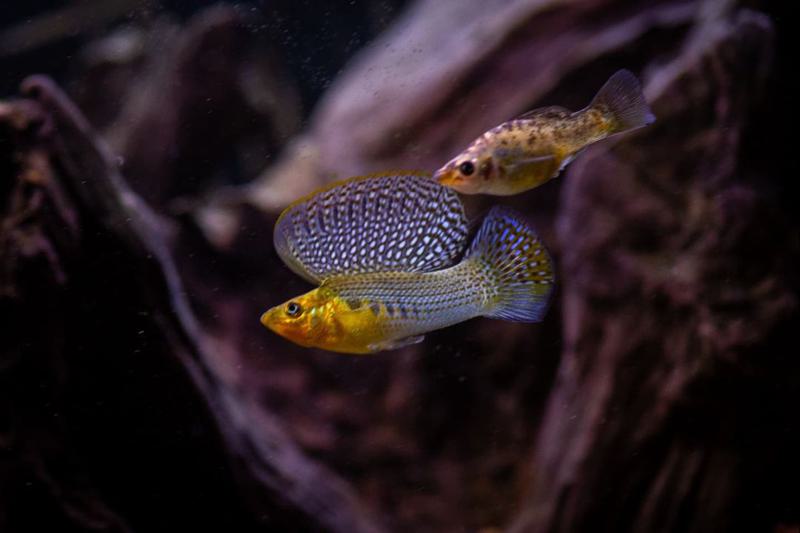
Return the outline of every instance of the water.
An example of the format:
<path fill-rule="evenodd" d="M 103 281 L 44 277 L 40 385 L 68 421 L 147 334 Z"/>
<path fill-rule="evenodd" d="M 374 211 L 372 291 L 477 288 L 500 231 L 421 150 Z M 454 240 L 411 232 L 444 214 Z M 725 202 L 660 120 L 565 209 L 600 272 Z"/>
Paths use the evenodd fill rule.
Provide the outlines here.
<path fill-rule="evenodd" d="M 798 240 L 791 136 L 781 133 L 790 110 L 787 20 L 765 3 L 676 2 L 541 6 L 534 2 L 351 1 L 333 5 L 301 0 L 239 3 L 84 0 L 70 3 L 30 2 L 5 6 L 0 17 L 0 339 L 0 531 L 393 531 L 435 532 L 553 531 L 800 531 L 798 390 Z M 366 356 L 350 356 L 297 346 L 261 326 L 261 312 L 314 288 L 284 265 L 271 243 L 275 221 L 285 205 L 338 178 L 405 169 L 433 172 L 483 132 L 529 109 L 549 104 L 578 109 L 620 67 L 639 75 L 658 120 L 653 126 L 588 148 L 556 180 L 511 197 L 462 196 L 473 231 L 492 205 L 511 205 L 536 229 L 557 264 L 557 292 L 543 322 L 528 324 L 478 318 L 427 334 L 423 343 Z M 19 101 L 19 82 L 37 72 L 52 77 L 58 90 L 42 84 L 29 102 Z M 71 101 L 92 127 L 87 133 L 60 113 Z"/>

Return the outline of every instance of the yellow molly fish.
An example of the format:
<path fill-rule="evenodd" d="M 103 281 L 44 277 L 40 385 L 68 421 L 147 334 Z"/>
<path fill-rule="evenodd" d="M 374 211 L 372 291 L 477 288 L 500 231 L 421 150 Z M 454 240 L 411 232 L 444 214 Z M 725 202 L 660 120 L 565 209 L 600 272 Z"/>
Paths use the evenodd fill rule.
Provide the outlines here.
<path fill-rule="evenodd" d="M 264 326 L 299 345 L 346 353 L 362 354 L 401 347 L 422 340 L 424 333 L 479 316 L 534 322 L 543 318 L 554 284 L 553 263 L 535 233 L 508 208 L 493 208 L 467 250 L 467 221 L 456 193 L 435 183 L 427 175 L 399 174 L 347 180 L 290 205 L 275 225 L 275 247 L 288 266 L 309 280 L 320 283 L 319 287 L 265 312 L 260 319 Z"/>
<path fill-rule="evenodd" d="M 626 132 L 651 124 L 655 118 L 645 100 L 638 79 L 628 70 L 620 70 L 610 78 L 587 107 L 575 113 L 556 106 L 536 109 L 487 131 L 477 139 L 465 150 L 433 174 L 439 183 L 464 194 L 512 195 L 537 187 L 557 175 L 587 146 L 615 134 Z"/>

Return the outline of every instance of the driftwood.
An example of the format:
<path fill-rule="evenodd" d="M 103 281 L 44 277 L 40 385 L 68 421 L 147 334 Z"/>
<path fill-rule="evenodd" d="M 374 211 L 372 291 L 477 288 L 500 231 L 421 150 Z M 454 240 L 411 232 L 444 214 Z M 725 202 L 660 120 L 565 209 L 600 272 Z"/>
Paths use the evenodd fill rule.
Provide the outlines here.
<path fill-rule="evenodd" d="M 386 31 L 357 53 L 316 105 L 301 132 L 296 83 L 279 63 L 280 43 L 263 47 L 242 11 L 219 6 L 198 12 L 183 26 L 173 20 L 125 30 L 131 55 L 109 59 L 107 41 L 93 41 L 83 55 L 88 65 L 68 87 L 100 133 L 95 135 L 66 97 L 44 78 L 28 79 L 21 99 L 0 102 L 0 325 L 0 531 L 55 530 L 407 531 L 424 532 L 741 531 L 796 532 L 800 526 L 798 389 L 798 277 L 800 252 L 787 141 L 776 132 L 795 97 L 777 82 L 789 63 L 778 42 L 792 42 L 769 17 L 731 1 L 421 1 L 410 3 Z M 560 291 L 544 323 L 531 326 L 482 319 L 433 333 L 420 345 L 375 357 L 353 358 L 298 348 L 264 330 L 257 321 L 260 311 L 308 288 L 272 252 L 271 225 L 286 203 L 337 177 L 396 168 L 434 169 L 488 127 L 540 104 L 582 108 L 612 71 L 625 67 L 641 75 L 659 121 L 654 126 L 591 148 L 558 179 L 517 198 L 464 198 L 474 218 L 493 203 L 509 203 L 529 216 L 557 258 Z"/>
<path fill-rule="evenodd" d="M 124 183 L 105 149 L 94 141 L 90 127 L 66 98 L 47 78 L 31 78 L 23 84 L 27 99 L 3 104 L 0 117 L 9 152 L 4 154 L 4 164 L 16 177 L 7 183 L 9 203 L 3 217 L 2 276 L 4 343 L 2 402 L 8 414 L 2 436 L 5 458 L 4 499 L 22 501 L 4 508 L 3 529 L 60 530 L 70 527 L 107 531 L 150 530 L 154 528 L 260 530 L 273 526 L 302 530 L 351 531 L 381 531 L 359 507 L 345 483 L 302 455 L 277 422 L 262 412 L 255 415 L 214 369 L 219 348 L 201 331 L 190 310 L 157 218 Z M 135 374 L 126 390 L 119 390 L 121 374 Z M 47 513 L 36 508 L 44 497 L 51 506 Z"/>
<path fill-rule="evenodd" d="M 729 18 L 706 20 L 699 24 L 679 57 L 656 72 L 647 88 L 660 122 L 642 134 L 607 151 L 593 149 L 571 172 L 559 217 L 564 293 L 564 350 L 541 430 L 533 466 L 538 475 L 524 513 L 511 531 L 762 531 L 791 520 L 800 493 L 795 480 L 800 420 L 789 406 L 800 403 L 798 344 L 790 328 L 798 310 L 796 265 L 798 244 L 786 219 L 776 213 L 763 188 L 767 179 L 781 179 L 763 161 L 744 171 L 742 163 L 756 158 L 746 132 L 762 108 L 754 105 L 753 95 L 763 94 L 773 48 L 772 23 L 763 15 L 742 10 Z M 793 475 L 782 470 L 794 463 Z"/>
<path fill-rule="evenodd" d="M 106 135 L 122 162 L 121 168 L 133 189 L 157 208 L 175 198 L 204 191 L 214 184 L 215 172 L 230 154 L 220 146 L 229 150 L 254 151 L 259 165 L 263 163 L 263 156 L 276 152 L 281 141 L 296 131 L 299 121 L 299 104 L 294 88 L 266 45 L 254 40 L 245 29 L 247 21 L 231 7 L 217 6 L 200 13 L 188 21 L 185 30 L 157 27 L 150 37 L 141 36 L 144 66 L 129 80 L 128 97 Z M 253 172 L 244 161 L 245 171 Z"/>
<path fill-rule="evenodd" d="M 463 2 L 438 2 L 431 0 L 416 3 L 394 26 L 354 59 L 348 70 L 332 86 L 315 109 L 309 128 L 277 168 L 268 168 L 254 187 L 250 199 L 266 210 L 280 208 L 300 189 L 311 188 L 333 176 L 352 176 L 380 169 L 403 168 L 434 170 L 482 132 L 545 101 L 578 109 L 587 104 L 610 69 L 593 68 L 622 54 L 629 54 L 628 67 L 638 71 L 653 58 L 635 51 L 660 47 L 664 55 L 681 42 L 678 38 L 696 19 L 701 3 L 666 1 L 625 5 L 612 0 L 508 2 L 504 0 L 470 0 Z M 613 19 L 599 25 L 597 19 L 613 11 Z"/>

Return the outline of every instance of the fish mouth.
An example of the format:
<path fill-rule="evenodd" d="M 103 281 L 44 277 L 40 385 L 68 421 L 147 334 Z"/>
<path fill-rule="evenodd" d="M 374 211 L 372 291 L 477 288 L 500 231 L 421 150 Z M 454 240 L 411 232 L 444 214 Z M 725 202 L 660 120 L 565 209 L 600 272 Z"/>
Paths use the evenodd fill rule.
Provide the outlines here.
<path fill-rule="evenodd" d="M 277 332 L 275 328 L 276 324 L 274 319 L 273 321 L 274 312 L 274 308 L 266 311 L 261 315 L 260 320 L 261 324 L 265 327 L 273 331 Z"/>
<path fill-rule="evenodd" d="M 462 177 L 458 171 L 453 169 L 444 170 L 434 174 L 434 179 L 441 185 L 463 194 L 474 194 L 473 185 Z"/>
<path fill-rule="evenodd" d="M 460 180 L 456 173 L 451 170 L 442 170 L 436 172 L 433 177 L 439 184 L 447 186 L 457 184 Z"/>
<path fill-rule="evenodd" d="M 270 319 L 270 311 L 266 311 L 261 315 L 260 320 L 261 324 L 266 327 L 269 327 L 270 322 L 269 317 Z"/>
<path fill-rule="evenodd" d="M 280 309 L 279 307 L 275 307 L 268 310 L 261 315 L 260 321 L 263 326 L 277 334 L 283 336 L 287 336 L 287 330 L 286 325 L 279 315 Z"/>
<path fill-rule="evenodd" d="M 282 307 L 279 306 L 268 310 L 261 315 L 260 321 L 262 325 L 276 334 L 296 344 L 306 347 L 313 346 L 313 339 L 299 325 L 286 320 L 282 318 Z"/>

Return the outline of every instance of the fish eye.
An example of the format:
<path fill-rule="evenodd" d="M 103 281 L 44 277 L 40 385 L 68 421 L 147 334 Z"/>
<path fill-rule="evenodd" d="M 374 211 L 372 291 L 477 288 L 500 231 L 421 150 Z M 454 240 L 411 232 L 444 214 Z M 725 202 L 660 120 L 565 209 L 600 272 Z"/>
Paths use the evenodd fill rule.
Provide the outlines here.
<path fill-rule="evenodd" d="M 289 302 L 286 307 L 286 313 L 291 317 L 298 317 L 302 313 L 302 309 L 301 305 L 295 302 Z"/>
<path fill-rule="evenodd" d="M 473 174 L 475 170 L 474 164 L 470 161 L 463 161 L 459 166 L 459 171 L 462 175 L 469 176 Z"/>

